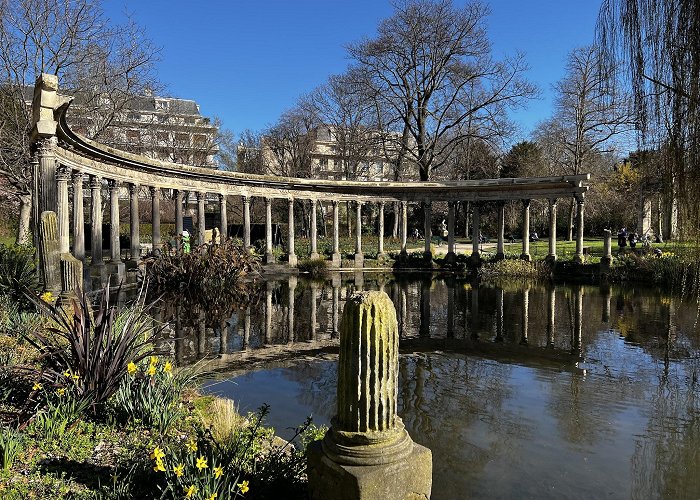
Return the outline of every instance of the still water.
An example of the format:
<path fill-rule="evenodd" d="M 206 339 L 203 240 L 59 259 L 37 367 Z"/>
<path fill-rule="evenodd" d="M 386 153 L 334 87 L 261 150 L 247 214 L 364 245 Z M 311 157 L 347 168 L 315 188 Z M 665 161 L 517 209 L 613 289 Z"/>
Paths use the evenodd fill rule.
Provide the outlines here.
<path fill-rule="evenodd" d="M 206 390 L 235 399 L 243 413 L 267 403 L 271 405 L 270 422 L 284 438 L 310 414 L 317 424 L 328 423 L 335 412 L 337 327 L 345 298 L 356 289 L 385 289 L 396 305 L 401 340 L 399 413 L 413 439 L 433 452 L 433 499 L 492 498 L 700 498 L 700 406 L 698 380 L 700 369 L 700 336 L 697 323 L 697 303 L 687 302 L 653 289 L 632 287 L 532 284 L 479 285 L 451 278 L 423 276 L 401 277 L 352 274 L 317 283 L 298 279 L 265 282 L 253 304 L 223 319 L 203 311 L 175 324 L 175 354 L 183 361 L 215 353 L 217 376 L 206 383 Z"/>

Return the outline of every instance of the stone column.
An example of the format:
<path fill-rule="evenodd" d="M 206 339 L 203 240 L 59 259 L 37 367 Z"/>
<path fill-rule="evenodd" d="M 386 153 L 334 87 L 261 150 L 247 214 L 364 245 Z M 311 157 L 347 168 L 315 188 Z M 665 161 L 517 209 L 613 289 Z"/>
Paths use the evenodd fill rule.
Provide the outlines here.
<path fill-rule="evenodd" d="M 346 301 L 342 322 L 338 368 L 337 403 L 337 415 L 332 421 L 332 426 L 322 441 L 316 441 L 309 447 L 308 456 L 309 493 L 312 499 L 348 499 L 429 498 L 431 490 L 432 459 L 430 450 L 413 443 L 397 413 L 398 385 L 398 333 L 395 308 L 385 292 L 363 292 L 354 294 Z"/>
<path fill-rule="evenodd" d="M 73 253 L 76 259 L 84 262 L 85 256 L 84 214 L 83 183 L 83 173 L 75 171 L 72 178 L 73 184 Z"/>
<path fill-rule="evenodd" d="M 196 195 L 198 205 L 197 206 L 197 217 L 198 221 L 197 225 L 198 237 L 198 245 L 204 245 L 206 236 L 205 233 L 206 228 L 205 217 L 205 207 L 206 193 L 202 192 L 197 192 Z"/>
<path fill-rule="evenodd" d="M 220 226 L 219 230 L 220 234 L 219 239 L 219 243 L 222 244 L 225 242 L 228 237 L 228 231 L 227 208 L 227 199 L 225 194 L 220 194 L 219 197 L 220 222 Z M 248 246 L 244 247 L 247 248 L 250 244 L 250 239 L 248 239 Z M 244 206 L 245 208 L 245 201 Z"/>
<path fill-rule="evenodd" d="M 612 260 L 612 255 L 611 251 L 612 243 L 611 244 L 612 237 L 612 233 L 610 229 L 606 229 L 602 232 L 604 232 L 604 254 L 601 260 L 601 264 L 605 266 L 609 266 Z"/>
<path fill-rule="evenodd" d="M 110 261 L 113 263 L 121 262 L 120 254 L 119 231 L 120 227 L 119 214 L 119 191 L 120 185 L 119 181 L 113 180 L 108 180 L 110 199 Z"/>
<path fill-rule="evenodd" d="M 425 237 L 424 246 L 424 259 L 427 261 L 432 261 L 431 244 L 432 232 L 431 228 L 432 214 L 432 206 L 431 202 L 426 200 L 423 205 L 424 209 L 424 233 Z"/>
<path fill-rule="evenodd" d="M 129 184 L 130 200 L 130 229 L 131 249 L 130 247 L 131 259 L 133 262 L 137 262 L 140 258 L 140 231 L 139 208 L 139 197 L 140 185 L 132 183 Z"/>
<path fill-rule="evenodd" d="M 522 334 L 520 342 L 521 345 L 527 345 L 528 343 L 529 312 L 529 288 L 527 287 L 523 290 L 522 305 Z"/>
<path fill-rule="evenodd" d="M 63 254 L 70 252 L 69 234 L 70 236 L 70 220 L 68 188 L 68 183 L 72 174 L 68 167 L 61 165 L 57 169 L 55 175 L 57 183 L 57 207 L 56 211 L 58 226 L 58 231 L 59 253 Z"/>
<path fill-rule="evenodd" d="M 243 206 L 243 219 L 244 229 L 243 240 L 244 248 L 249 249 L 251 245 L 251 230 L 250 207 L 250 196 L 242 196 Z"/>
<path fill-rule="evenodd" d="M 317 249 L 317 200 L 312 198 L 311 203 L 311 210 L 310 233 L 310 259 L 318 259 L 319 255 Z"/>
<path fill-rule="evenodd" d="M 271 209 L 272 199 L 267 197 L 265 198 L 266 218 L 266 250 L 265 261 L 267 264 L 271 264 L 275 262 L 275 258 L 273 252 L 273 246 L 272 223 L 272 214 Z"/>
<path fill-rule="evenodd" d="M 479 247 L 480 243 L 480 205 L 474 202 L 472 210 L 472 249 L 471 260 L 473 264 L 479 264 L 481 260 Z"/>
<path fill-rule="evenodd" d="M 401 238 L 401 255 L 406 257 L 407 253 L 407 234 L 408 230 L 407 221 L 407 201 L 401 201 L 401 224 L 400 228 Z"/>
<path fill-rule="evenodd" d="M 56 153 L 57 138 L 54 136 L 43 138 L 37 142 L 38 172 L 38 180 L 37 184 L 38 190 L 38 209 L 39 215 L 45 211 L 57 211 Z"/>
<path fill-rule="evenodd" d="M 552 262 L 556 261 L 557 257 L 556 247 L 557 225 L 557 199 L 549 199 L 549 251 L 547 259 Z"/>
<path fill-rule="evenodd" d="M 161 240 L 160 217 L 160 189 L 157 187 L 150 187 L 152 215 L 152 251 L 153 255 L 159 255 L 161 250 Z"/>
<path fill-rule="evenodd" d="M 505 258 L 504 236 L 505 226 L 505 202 L 501 201 L 497 203 L 497 211 L 498 215 L 497 226 L 497 246 L 496 259 L 500 260 Z"/>
<path fill-rule="evenodd" d="M 101 193 L 102 184 L 100 178 L 94 175 L 90 177 L 91 201 L 91 220 L 92 228 L 91 243 L 92 247 L 91 252 L 91 265 L 94 267 L 99 266 L 103 266 L 102 251 L 102 216 Z"/>
<path fill-rule="evenodd" d="M 294 208 L 294 199 L 289 197 L 288 202 L 288 265 L 291 267 L 296 267 L 297 263 L 297 257 L 295 253 L 295 241 Z"/>
<path fill-rule="evenodd" d="M 355 249 L 354 264 L 356 268 L 363 268 L 363 256 L 361 239 L 362 235 L 362 213 L 361 215 L 362 202 L 359 201 L 355 203 L 356 209 L 356 240 Z"/>
<path fill-rule="evenodd" d="M 384 226 L 385 220 L 384 214 L 385 202 L 381 201 L 383 202 L 379 202 L 378 228 L 378 249 L 377 258 L 380 259 L 385 255 L 384 250 Z"/>
<path fill-rule="evenodd" d="M 341 266 L 341 256 L 339 248 L 339 210 L 338 201 L 334 200 L 332 201 L 333 213 L 333 247 L 332 262 L 332 266 L 338 268 Z"/>
<path fill-rule="evenodd" d="M 183 191 L 178 189 L 179 190 L 175 190 L 175 227 L 177 237 L 181 237 L 183 233 L 184 229 L 183 216 Z"/>
<path fill-rule="evenodd" d="M 523 205 L 522 224 L 522 252 L 520 258 L 527 261 L 531 260 L 529 249 L 530 225 L 530 210 L 530 199 L 522 201 Z"/>
<path fill-rule="evenodd" d="M 448 234 L 448 252 L 445 259 L 447 263 L 453 264 L 456 262 L 455 243 L 455 208 L 456 202 L 450 201 L 448 204 L 448 222 L 447 226 Z"/>
<path fill-rule="evenodd" d="M 582 197 L 577 199 L 577 206 L 576 223 L 577 227 L 576 242 L 576 253 L 574 257 L 574 261 L 577 262 L 582 263 L 584 259 L 583 252 L 583 235 L 584 213 L 584 200 Z"/>
<path fill-rule="evenodd" d="M 549 298 L 548 302 L 547 315 L 547 347 L 552 348 L 554 347 L 555 337 L 555 311 L 556 299 L 555 290 L 554 286 L 550 286 L 548 293 Z"/>

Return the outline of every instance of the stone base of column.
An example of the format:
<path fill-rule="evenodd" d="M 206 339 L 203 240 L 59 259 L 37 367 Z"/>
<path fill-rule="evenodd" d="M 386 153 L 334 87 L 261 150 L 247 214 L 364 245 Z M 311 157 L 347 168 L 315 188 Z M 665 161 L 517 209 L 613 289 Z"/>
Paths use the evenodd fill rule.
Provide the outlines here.
<path fill-rule="evenodd" d="M 123 261 L 111 261 L 106 264 L 106 270 L 109 274 L 111 283 L 116 286 L 125 280 L 126 272 L 126 267 Z"/>
<path fill-rule="evenodd" d="M 584 256 L 582 255 L 574 255 L 573 260 L 574 263 L 582 264 L 584 261 Z"/>
<path fill-rule="evenodd" d="M 470 263 L 475 266 L 477 266 L 481 264 L 481 256 L 479 252 L 473 252 L 470 256 Z"/>
<path fill-rule="evenodd" d="M 552 254 L 548 254 L 545 258 L 545 262 L 552 263 L 556 262 L 557 258 L 557 256 Z"/>
<path fill-rule="evenodd" d="M 530 254 L 524 253 L 523 253 L 520 255 L 520 259 L 526 261 L 531 261 L 531 257 Z"/>
<path fill-rule="evenodd" d="M 444 262 L 449 265 L 453 265 L 456 264 L 456 256 L 455 252 L 448 252 L 444 258 Z"/>
<path fill-rule="evenodd" d="M 313 260 L 318 260 L 320 257 L 318 253 L 316 252 L 312 252 L 310 255 L 310 259 Z"/>
<path fill-rule="evenodd" d="M 127 270 L 131 270 L 138 269 L 139 265 L 141 261 L 136 259 L 129 259 L 124 262 Z"/>
<path fill-rule="evenodd" d="M 600 261 L 600 271 L 602 274 L 606 274 L 610 272 L 610 268 L 612 260 L 612 258 L 610 257 L 602 257 Z"/>
<path fill-rule="evenodd" d="M 356 253 L 354 256 L 354 267 L 357 268 L 363 268 L 364 264 L 364 257 L 362 253 Z"/>
<path fill-rule="evenodd" d="M 432 262 L 432 252 L 430 251 L 426 251 L 425 253 L 424 251 L 423 257 L 426 264 L 431 264 Z"/>
<path fill-rule="evenodd" d="M 504 260 L 505 258 L 505 254 L 502 252 L 498 252 L 497 254 L 496 252 L 495 259 L 498 260 Z"/>
<path fill-rule="evenodd" d="M 432 454 L 430 450 L 413 442 L 412 450 L 407 457 L 397 462 L 368 466 L 339 464 L 325 454 L 320 441 L 315 441 L 308 446 L 308 462 L 309 492 L 311 500 L 324 500 L 328 499 L 343 500 L 430 499 L 432 483 Z"/>
<path fill-rule="evenodd" d="M 341 266 L 342 262 L 341 254 L 339 253 L 333 253 L 331 259 L 331 267 L 338 268 L 342 267 Z"/>
<path fill-rule="evenodd" d="M 89 265 L 89 273 L 90 277 L 98 278 L 100 277 L 104 277 L 109 273 L 104 262 L 100 262 Z"/>
<path fill-rule="evenodd" d="M 276 263 L 276 259 L 273 253 L 266 253 L 266 254 L 264 258 L 264 262 L 267 264 L 272 264 Z"/>
<path fill-rule="evenodd" d="M 298 263 L 298 260 L 296 254 L 292 254 L 288 256 L 288 265 L 291 267 L 296 267 Z"/>

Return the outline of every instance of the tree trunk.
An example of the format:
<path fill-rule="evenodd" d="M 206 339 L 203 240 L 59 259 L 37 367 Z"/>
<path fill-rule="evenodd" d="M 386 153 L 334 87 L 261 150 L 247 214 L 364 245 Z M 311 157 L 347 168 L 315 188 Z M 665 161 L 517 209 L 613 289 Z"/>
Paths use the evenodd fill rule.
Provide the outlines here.
<path fill-rule="evenodd" d="M 32 203 L 32 198 L 31 193 L 26 193 L 18 196 L 20 203 L 20 208 L 18 228 L 16 240 L 16 244 L 21 245 L 29 243 L 30 226 Z"/>

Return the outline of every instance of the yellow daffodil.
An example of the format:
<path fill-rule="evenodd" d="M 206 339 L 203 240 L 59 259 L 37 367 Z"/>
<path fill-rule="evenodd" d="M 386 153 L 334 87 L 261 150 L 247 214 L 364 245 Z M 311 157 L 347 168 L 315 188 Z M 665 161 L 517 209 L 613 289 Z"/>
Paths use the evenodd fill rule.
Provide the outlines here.
<path fill-rule="evenodd" d="M 60 388 L 56 390 L 58 396 L 63 396 L 65 393 L 66 389 L 64 388 Z"/>
<path fill-rule="evenodd" d="M 197 443 L 192 439 L 190 439 L 186 445 L 187 449 L 191 452 L 196 452 L 198 448 L 197 447 Z"/>
<path fill-rule="evenodd" d="M 32 388 L 33 391 L 41 390 L 43 387 L 41 383 L 37 382 L 35 382 Z"/>
<path fill-rule="evenodd" d="M 79 375 L 77 374 L 73 374 L 72 377 L 72 379 L 76 381 L 79 380 Z"/>
<path fill-rule="evenodd" d="M 185 488 L 185 497 L 187 498 L 191 498 L 197 492 L 197 488 L 195 485 L 191 485 L 187 488 Z"/>
<path fill-rule="evenodd" d="M 237 485 L 241 493 L 244 494 L 249 491 L 249 481 L 245 480 L 241 483 L 238 483 Z"/>
<path fill-rule="evenodd" d="M 156 369 L 154 365 L 150 365 L 147 371 L 147 374 L 150 376 L 154 376 L 156 373 Z"/>
<path fill-rule="evenodd" d="M 170 361 L 166 361 L 163 368 L 163 372 L 170 374 L 172 371 L 172 363 L 171 365 Z"/>
<path fill-rule="evenodd" d="M 150 356 L 150 364 L 155 366 L 156 365 L 158 364 L 158 357 L 156 356 Z"/>
<path fill-rule="evenodd" d="M 181 477 L 184 473 L 184 466 L 183 464 L 179 464 L 173 468 L 173 471 L 177 477 Z"/>
<path fill-rule="evenodd" d="M 152 459 L 156 460 L 160 460 L 165 457 L 165 454 L 161 448 L 157 447 L 155 447 L 153 451 L 149 456 Z"/>
<path fill-rule="evenodd" d="M 153 469 L 157 472 L 165 472 L 165 467 L 163 462 L 161 458 L 157 458 L 159 459 L 156 459 L 156 464 Z"/>
<path fill-rule="evenodd" d="M 135 363 L 133 362 L 129 362 L 127 366 L 127 369 L 128 373 L 133 375 L 137 370 L 137 367 Z"/>
<path fill-rule="evenodd" d="M 212 493 L 208 498 L 207 496 L 207 500 L 215 500 L 217 498 L 218 494 L 216 493 Z"/>
<path fill-rule="evenodd" d="M 52 293 L 53 292 L 48 291 L 41 294 L 40 299 L 45 302 L 48 303 L 53 303 L 54 301 L 54 297 Z"/>
<path fill-rule="evenodd" d="M 69 370 L 65 370 L 63 373 L 63 375 L 67 378 L 71 378 L 71 374 Z"/>
<path fill-rule="evenodd" d="M 201 471 L 204 469 L 208 468 L 207 462 L 205 457 L 201 456 L 199 458 L 198 456 L 196 463 L 196 467 Z"/>
<path fill-rule="evenodd" d="M 223 473 L 223 469 L 221 466 L 217 466 L 213 468 L 214 477 L 217 478 L 217 479 L 221 477 Z"/>

